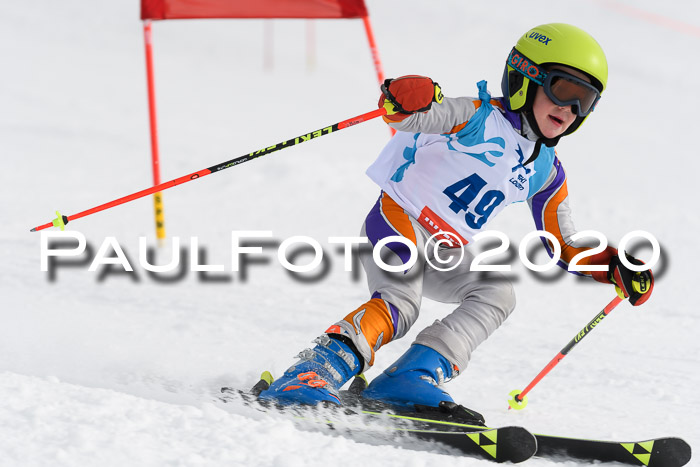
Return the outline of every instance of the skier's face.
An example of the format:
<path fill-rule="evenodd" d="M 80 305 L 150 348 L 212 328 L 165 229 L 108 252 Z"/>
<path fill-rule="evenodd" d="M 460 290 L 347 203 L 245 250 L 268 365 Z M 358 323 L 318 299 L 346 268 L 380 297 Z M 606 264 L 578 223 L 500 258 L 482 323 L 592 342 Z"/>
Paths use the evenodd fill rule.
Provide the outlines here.
<path fill-rule="evenodd" d="M 540 130 L 544 137 L 549 139 L 554 138 L 564 133 L 575 120 L 576 116 L 572 111 L 571 105 L 567 106 L 560 106 L 552 102 L 543 90 L 542 86 L 538 86 L 537 91 L 533 105 L 533 113 Z M 558 69 L 590 82 L 590 79 L 584 74 L 574 69 L 565 66 L 555 65 L 549 69 Z"/>

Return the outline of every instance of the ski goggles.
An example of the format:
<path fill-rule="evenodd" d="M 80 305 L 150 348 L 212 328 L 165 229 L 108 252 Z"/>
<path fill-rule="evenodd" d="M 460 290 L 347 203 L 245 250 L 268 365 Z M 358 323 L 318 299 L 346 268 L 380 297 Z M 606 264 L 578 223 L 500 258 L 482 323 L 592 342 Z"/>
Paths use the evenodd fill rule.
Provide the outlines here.
<path fill-rule="evenodd" d="M 572 109 L 579 117 L 586 117 L 594 108 L 601 96 L 599 90 L 590 83 L 580 78 L 558 69 L 547 71 L 541 66 L 534 63 L 514 48 L 508 58 L 508 65 L 534 82 L 542 86 L 545 93 L 552 102 L 559 106 L 573 106 Z"/>

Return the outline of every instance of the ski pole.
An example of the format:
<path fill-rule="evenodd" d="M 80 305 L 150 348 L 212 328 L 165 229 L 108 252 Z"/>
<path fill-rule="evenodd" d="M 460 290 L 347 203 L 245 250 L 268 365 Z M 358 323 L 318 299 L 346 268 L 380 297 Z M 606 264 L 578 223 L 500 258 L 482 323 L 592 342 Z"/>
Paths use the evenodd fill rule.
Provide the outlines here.
<path fill-rule="evenodd" d="M 294 146 L 313 139 L 341 130 L 386 114 L 386 109 L 378 107 L 378 109 L 347 119 L 329 126 L 247 154 L 163 183 L 154 186 L 108 202 L 70 216 L 62 215 L 56 211 L 58 217 L 51 222 L 32 228 L 31 232 L 39 231 L 54 226 L 64 230 L 65 225 L 69 222 L 146 196 L 202 177 L 232 167 L 285 148 Z"/>
<path fill-rule="evenodd" d="M 516 389 L 510 393 L 508 399 L 509 407 L 518 410 L 525 408 L 528 402 L 527 393 L 531 390 L 562 360 L 575 345 L 579 342 L 607 316 L 619 303 L 623 301 L 623 298 L 616 296 L 609 304 L 586 325 L 539 373 L 529 384 L 525 389 L 521 391 Z"/>

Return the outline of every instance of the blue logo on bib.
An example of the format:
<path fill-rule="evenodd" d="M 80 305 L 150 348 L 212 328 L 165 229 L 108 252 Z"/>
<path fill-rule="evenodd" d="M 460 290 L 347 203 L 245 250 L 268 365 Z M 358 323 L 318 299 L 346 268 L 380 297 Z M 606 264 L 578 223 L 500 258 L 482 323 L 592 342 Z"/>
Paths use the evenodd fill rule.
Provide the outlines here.
<path fill-rule="evenodd" d="M 406 162 L 399 167 L 391 178 L 391 180 L 397 183 L 403 181 L 404 174 L 410 165 L 415 163 L 415 156 L 417 149 L 417 140 L 420 134 L 421 133 L 416 133 L 413 138 L 414 140 L 413 146 L 406 147 L 403 152 L 403 157 Z"/>
<path fill-rule="evenodd" d="M 531 170 L 523 165 L 524 158 L 524 154 L 519 144 L 518 145 L 518 146 L 516 150 L 515 150 L 519 157 L 518 164 L 512 168 L 512 172 L 514 172 L 520 168 L 522 168 L 525 170 L 525 174 L 530 174 Z"/>

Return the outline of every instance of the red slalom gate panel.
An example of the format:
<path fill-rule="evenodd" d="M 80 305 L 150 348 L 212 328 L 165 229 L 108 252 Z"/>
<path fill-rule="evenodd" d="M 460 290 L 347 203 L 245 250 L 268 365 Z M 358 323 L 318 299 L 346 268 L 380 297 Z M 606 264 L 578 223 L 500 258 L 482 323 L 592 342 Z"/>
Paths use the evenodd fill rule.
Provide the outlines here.
<path fill-rule="evenodd" d="M 141 0 L 141 19 L 161 20 L 170 19 L 223 18 L 359 18 L 366 17 L 368 13 L 363 0 L 241 0 L 237 1 L 233 0 Z"/>

